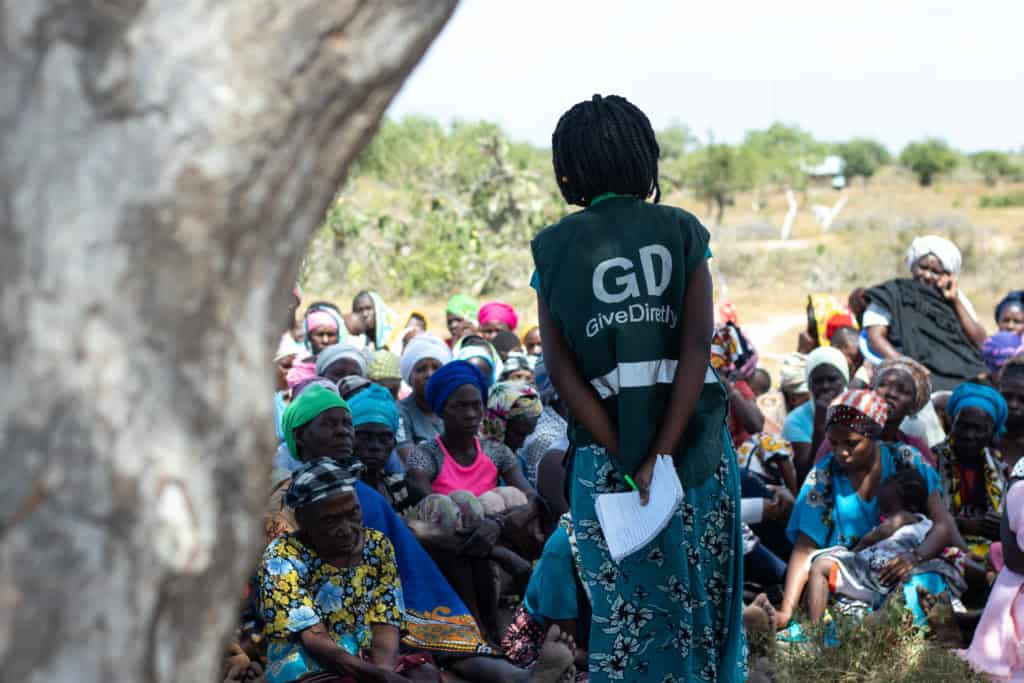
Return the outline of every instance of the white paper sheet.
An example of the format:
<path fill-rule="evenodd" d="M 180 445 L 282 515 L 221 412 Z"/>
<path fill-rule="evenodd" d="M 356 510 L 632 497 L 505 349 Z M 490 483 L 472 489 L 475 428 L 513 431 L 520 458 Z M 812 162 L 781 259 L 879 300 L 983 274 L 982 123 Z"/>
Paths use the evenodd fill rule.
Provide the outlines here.
<path fill-rule="evenodd" d="M 671 457 L 662 455 L 657 457 L 653 472 L 648 505 L 642 505 L 637 491 L 599 495 L 595 503 L 598 520 L 613 559 L 617 562 L 643 548 L 665 529 L 683 498 L 683 490 Z"/>

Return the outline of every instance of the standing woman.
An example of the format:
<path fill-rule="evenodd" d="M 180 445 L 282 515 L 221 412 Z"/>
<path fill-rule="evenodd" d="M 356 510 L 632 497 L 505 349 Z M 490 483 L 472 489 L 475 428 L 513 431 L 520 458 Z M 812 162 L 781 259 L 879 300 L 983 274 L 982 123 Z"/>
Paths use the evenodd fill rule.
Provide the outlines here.
<path fill-rule="evenodd" d="M 712 282 L 707 264 L 709 233 L 691 213 L 659 205 L 658 164 L 659 148 L 647 116 L 624 98 L 595 96 L 564 113 L 552 137 L 553 167 L 564 200 L 585 208 L 539 233 L 532 243 L 541 332 L 552 380 L 571 411 L 568 487 L 583 576 L 593 605 L 589 660 L 590 680 L 596 683 L 612 680 L 745 680 L 745 638 L 741 622 L 742 566 L 738 473 L 726 425 L 726 393 L 708 363 L 713 326 Z M 631 476 L 645 501 L 657 454 L 673 454 L 685 497 L 665 530 L 651 544 L 616 564 L 611 558 L 595 513 L 596 495 L 630 490 L 625 477 Z"/>

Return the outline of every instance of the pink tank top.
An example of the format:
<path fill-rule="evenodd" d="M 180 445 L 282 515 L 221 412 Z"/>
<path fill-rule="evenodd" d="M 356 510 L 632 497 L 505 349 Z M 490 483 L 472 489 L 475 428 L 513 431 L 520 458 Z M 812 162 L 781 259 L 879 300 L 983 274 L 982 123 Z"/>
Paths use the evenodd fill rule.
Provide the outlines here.
<path fill-rule="evenodd" d="M 498 471 L 494 463 L 483 451 L 478 439 L 474 439 L 477 453 L 474 462 L 468 466 L 461 465 L 452 458 L 440 437 L 434 437 L 444 456 L 444 460 L 440 472 L 432 483 L 432 492 L 446 495 L 457 490 L 465 490 L 477 496 L 494 489 L 498 482 Z"/>

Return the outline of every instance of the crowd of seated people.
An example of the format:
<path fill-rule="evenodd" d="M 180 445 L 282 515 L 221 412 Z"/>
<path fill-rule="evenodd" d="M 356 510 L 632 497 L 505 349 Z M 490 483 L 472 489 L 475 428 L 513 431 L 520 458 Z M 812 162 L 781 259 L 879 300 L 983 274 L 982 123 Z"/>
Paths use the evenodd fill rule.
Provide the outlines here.
<path fill-rule="evenodd" d="M 413 311 L 402 321 L 375 291 L 358 293 L 348 313 L 325 301 L 312 302 L 283 336 L 276 356 L 277 390 L 273 398 L 278 440 L 264 518 L 265 549 L 250 584 L 239 637 L 224 660 L 227 681 L 558 681 L 587 680 L 592 619 L 565 488 L 570 413 L 552 382 L 537 324 L 519 326 L 519 313 L 507 303 L 454 295 L 446 307 L 447 337 L 433 335 L 427 315 Z M 774 375 L 766 370 L 733 305 L 720 306 L 709 361 L 730 398 L 727 421 L 741 475 L 746 629 L 786 643 L 814 638 L 806 625 L 865 619 L 895 597 L 923 627 L 937 598 L 948 601 L 962 638 L 962 655 L 980 670 L 1003 676 L 1024 670 L 1016 609 L 1024 568 L 1024 459 L 1024 291 L 1011 291 L 996 307 L 989 331 L 959 284 L 962 259 L 956 246 L 939 236 L 924 236 L 909 245 L 905 276 L 839 297 L 817 293 L 808 296 L 807 324 Z M 825 628 L 825 638 L 838 647 L 838 629 Z"/>

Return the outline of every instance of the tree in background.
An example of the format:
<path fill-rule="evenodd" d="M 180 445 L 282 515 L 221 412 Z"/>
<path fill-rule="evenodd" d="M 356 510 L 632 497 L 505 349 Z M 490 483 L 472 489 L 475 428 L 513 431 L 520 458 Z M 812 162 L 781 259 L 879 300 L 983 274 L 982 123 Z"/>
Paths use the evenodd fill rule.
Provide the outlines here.
<path fill-rule="evenodd" d="M 983 177 L 986 184 L 992 186 L 996 184 L 998 180 L 1016 175 L 1021 171 L 1014 163 L 1009 154 L 1001 151 L 991 150 L 984 150 L 969 155 L 971 164 Z"/>
<path fill-rule="evenodd" d="M 683 178 L 686 185 L 691 188 L 697 198 L 707 203 L 706 215 L 711 216 L 714 209 L 715 225 L 721 225 L 726 207 L 734 204 L 736 192 L 749 186 L 749 165 L 745 165 L 744 152 L 730 145 L 712 142 L 687 156 L 683 167 Z"/>
<path fill-rule="evenodd" d="M 959 162 L 959 155 L 943 139 L 931 138 L 923 141 L 908 144 L 902 151 L 900 155 L 900 163 L 916 175 L 921 186 L 930 186 L 935 176 L 949 172 L 956 168 Z"/>
<path fill-rule="evenodd" d="M 836 152 L 843 160 L 843 171 L 846 178 L 861 177 L 868 180 L 883 166 L 892 162 L 891 155 L 886 147 L 876 140 L 865 138 L 854 138 L 836 146 Z"/>
<path fill-rule="evenodd" d="M 755 186 L 760 187 L 773 185 L 783 189 L 803 189 L 808 181 L 804 168 L 820 163 L 826 154 L 827 148 L 809 133 L 794 125 L 776 122 L 766 129 L 747 132 L 742 146 L 744 151 L 742 159 Z"/>

